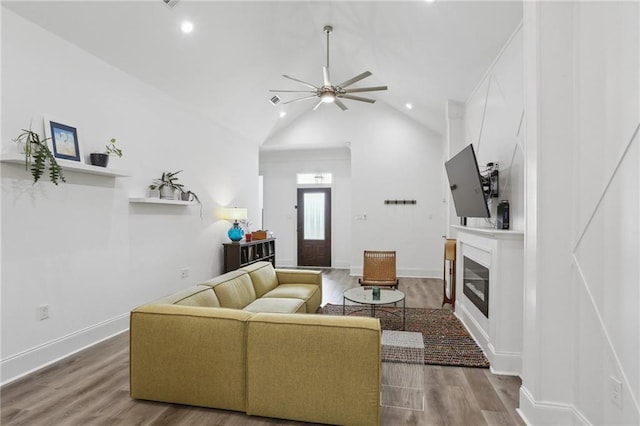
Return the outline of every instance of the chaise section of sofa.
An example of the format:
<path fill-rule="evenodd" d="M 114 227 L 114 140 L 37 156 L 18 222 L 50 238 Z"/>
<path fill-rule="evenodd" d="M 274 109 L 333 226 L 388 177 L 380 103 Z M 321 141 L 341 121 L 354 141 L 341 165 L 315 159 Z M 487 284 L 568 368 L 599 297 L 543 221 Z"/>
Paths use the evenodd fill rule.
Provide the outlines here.
<path fill-rule="evenodd" d="M 348 317 L 319 315 L 263 314 L 254 314 L 248 321 L 247 346 L 247 414 L 320 423 L 348 425 L 378 425 L 381 376 L 380 349 L 381 330 L 378 320 L 366 317 Z"/>
<path fill-rule="evenodd" d="M 130 393 L 133 398 L 217 408 L 239 411 L 245 411 L 245 336 L 246 322 L 253 314 L 244 311 L 222 308 L 165 304 L 151 304 L 133 310 L 130 319 Z"/>

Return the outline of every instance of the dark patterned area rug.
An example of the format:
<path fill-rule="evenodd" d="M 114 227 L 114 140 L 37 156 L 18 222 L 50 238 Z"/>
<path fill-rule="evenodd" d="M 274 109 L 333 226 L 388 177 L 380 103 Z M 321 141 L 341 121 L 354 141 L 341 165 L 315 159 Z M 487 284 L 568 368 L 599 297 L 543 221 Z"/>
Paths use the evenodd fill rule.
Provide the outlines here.
<path fill-rule="evenodd" d="M 418 332 L 422 334 L 425 348 L 424 357 L 424 364 L 451 366 L 489 368 L 490 364 L 482 351 L 459 320 L 451 311 L 438 309 L 406 308 L 406 331 Z M 380 319 L 382 330 L 402 330 L 402 308 L 385 307 L 376 309 L 376 317 Z M 343 309 L 342 305 L 328 304 L 318 309 L 318 313 L 330 315 L 342 315 Z M 353 305 L 346 305 L 346 313 L 350 315 L 369 316 L 370 312 L 368 307 Z M 403 357 L 402 353 L 384 350 L 382 354 L 382 360 L 386 362 L 402 362 Z"/>

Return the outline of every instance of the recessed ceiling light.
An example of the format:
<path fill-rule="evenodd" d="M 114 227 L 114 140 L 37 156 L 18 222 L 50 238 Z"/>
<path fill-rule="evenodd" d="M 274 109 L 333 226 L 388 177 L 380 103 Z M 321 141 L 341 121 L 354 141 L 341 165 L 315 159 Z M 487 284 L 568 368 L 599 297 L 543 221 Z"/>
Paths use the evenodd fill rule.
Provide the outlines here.
<path fill-rule="evenodd" d="M 424 0 L 425 2 L 429 3 L 433 3 L 436 1 L 434 0 Z"/>
<path fill-rule="evenodd" d="M 405 105 L 407 109 L 411 110 L 413 107 L 414 106 L 410 103 L 406 103 Z"/>
<path fill-rule="evenodd" d="M 280 118 L 282 118 L 286 116 L 288 114 L 284 111 L 281 111 L 279 114 Z"/>
<path fill-rule="evenodd" d="M 186 34 L 190 33 L 193 31 L 194 27 L 193 23 L 189 21 L 183 21 L 180 27 L 182 32 Z"/>

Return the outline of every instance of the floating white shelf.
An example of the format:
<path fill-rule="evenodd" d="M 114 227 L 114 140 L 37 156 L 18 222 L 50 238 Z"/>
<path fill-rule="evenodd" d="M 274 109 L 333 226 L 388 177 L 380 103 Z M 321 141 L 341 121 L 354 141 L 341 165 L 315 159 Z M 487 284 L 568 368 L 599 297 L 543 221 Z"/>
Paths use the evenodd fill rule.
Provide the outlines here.
<path fill-rule="evenodd" d="M 174 200 L 154 198 L 136 197 L 130 197 L 129 200 L 130 203 L 138 203 L 155 204 L 176 205 L 187 206 L 191 205 L 195 205 L 196 203 L 192 201 L 188 201 Z"/>
<path fill-rule="evenodd" d="M 58 163 L 64 171 L 72 171 L 82 173 L 104 176 L 115 177 L 127 177 L 131 174 L 120 170 L 96 166 L 81 163 L 67 160 L 57 159 Z M 0 155 L 0 162 L 24 166 L 24 162 L 25 160 L 23 155 L 18 153 L 4 153 Z"/>

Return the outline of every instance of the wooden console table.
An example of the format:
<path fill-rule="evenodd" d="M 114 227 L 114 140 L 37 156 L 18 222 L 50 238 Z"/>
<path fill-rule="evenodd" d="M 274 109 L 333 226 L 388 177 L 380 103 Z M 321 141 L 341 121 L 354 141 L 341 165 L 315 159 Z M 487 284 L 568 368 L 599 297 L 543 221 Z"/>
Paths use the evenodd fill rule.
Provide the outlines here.
<path fill-rule="evenodd" d="M 235 242 L 223 243 L 224 251 L 224 273 L 261 261 L 270 261 L 275 268 L 275 238 L 268 238 L 261 240 L 256 240 L 249 242 Z"/>

